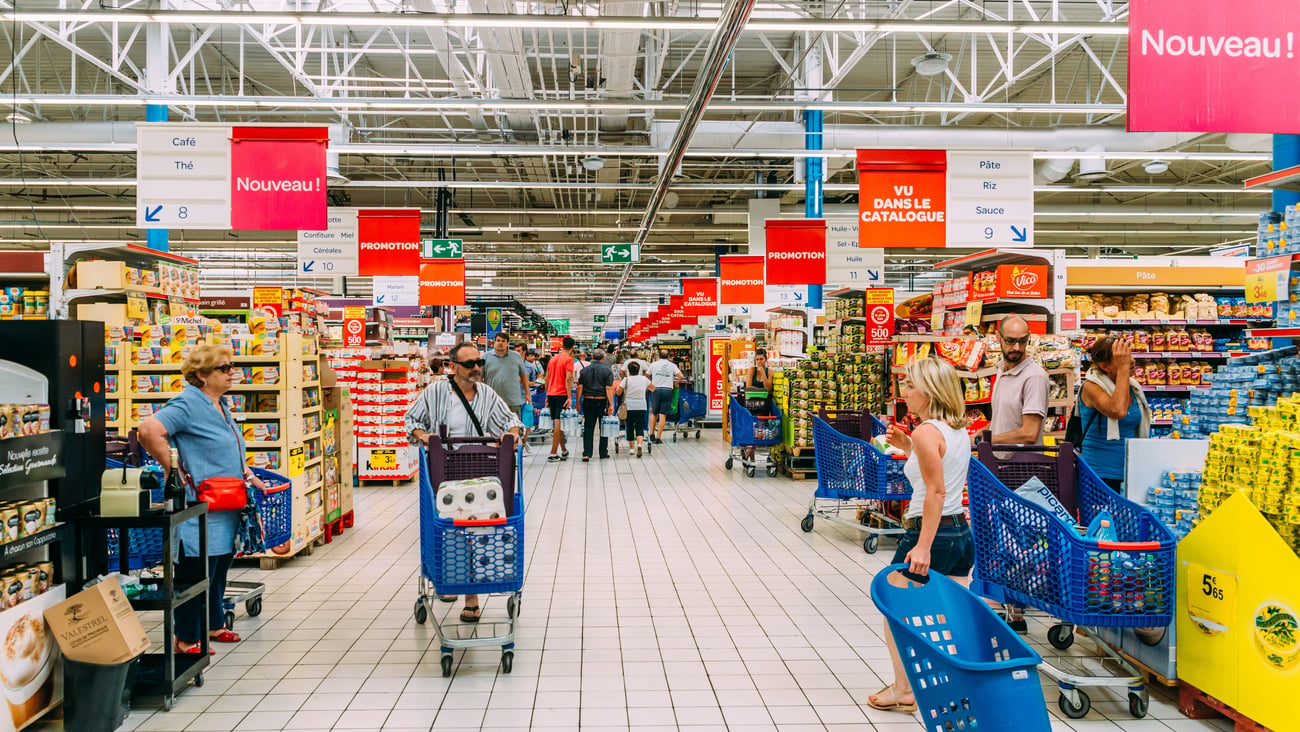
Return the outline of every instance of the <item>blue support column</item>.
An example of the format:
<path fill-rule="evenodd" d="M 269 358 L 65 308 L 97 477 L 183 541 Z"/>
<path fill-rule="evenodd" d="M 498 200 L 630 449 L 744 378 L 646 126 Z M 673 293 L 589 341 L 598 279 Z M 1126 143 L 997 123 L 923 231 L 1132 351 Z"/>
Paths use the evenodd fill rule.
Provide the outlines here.
<path fill-rule="evenodd" d="M 823 157 L 807 157 L 805 161 L 805 219 L 820 219 L 824 217 L 823 209 L 824 189 Z M 805 149 L 810 150 L 823 150 L 823 114 L 821 110 L 806 110 L 803 114 L 805 130 Z M 822 308 L 823 285 L 810 285 L 808 306 L 812 308 Z"/>
<path fill-rule="evenodd" d="M 1279 170 L 1300 165 L 1300 135 L 1273 135 L 1273 170 Z M 1288 205 L 1300 205 L 1300 192 L 1277 190 L 1273 191 L 1273 211 L 1284 212 Z"/>
<path fill-rule="evenodd" d="M 169 251 L 169 231 L 165 229 L 146 229 L 146 244 L 149 249 L 164 251 Z M 168 122 L 168 105 L 150 104 L 146 106 L 146 122 Z"/>

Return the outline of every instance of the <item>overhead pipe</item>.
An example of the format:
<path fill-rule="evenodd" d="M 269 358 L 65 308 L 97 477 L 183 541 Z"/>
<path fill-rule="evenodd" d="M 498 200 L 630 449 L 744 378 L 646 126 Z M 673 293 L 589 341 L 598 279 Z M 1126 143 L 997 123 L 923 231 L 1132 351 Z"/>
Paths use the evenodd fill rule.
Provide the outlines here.
<path fill-rule="evenodd" d="M 678 170 L 693 135 L 720 81 L 727 63 L 754 6 L 755 0 L 730 0 L 719 20 L 707 56 L 697 76 L 662 168 L 662 173 L 651 192 L 641 224 L 633 243 L 635 247 L 640 247 L 647 241 L 652 227 L 672 183 L 672 171 Z M 620 277 L 607 314 L 612 314 L 630 275 L 633 265 L 629 262 Z"/>

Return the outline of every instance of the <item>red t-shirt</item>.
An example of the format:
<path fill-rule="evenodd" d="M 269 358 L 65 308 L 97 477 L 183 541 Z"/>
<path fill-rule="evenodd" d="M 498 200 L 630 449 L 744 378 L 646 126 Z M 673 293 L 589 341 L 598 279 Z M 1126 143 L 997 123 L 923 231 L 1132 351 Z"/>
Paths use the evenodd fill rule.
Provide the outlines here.
<path fill-rule="evenodd" d="M 574 359 L 562 352 L 552 357 L 548 364 L 547 371 L 547 395 L 552 396 L 569 396 L 569 391 L 567 381 L 567 375 L 574 372 Z"/>

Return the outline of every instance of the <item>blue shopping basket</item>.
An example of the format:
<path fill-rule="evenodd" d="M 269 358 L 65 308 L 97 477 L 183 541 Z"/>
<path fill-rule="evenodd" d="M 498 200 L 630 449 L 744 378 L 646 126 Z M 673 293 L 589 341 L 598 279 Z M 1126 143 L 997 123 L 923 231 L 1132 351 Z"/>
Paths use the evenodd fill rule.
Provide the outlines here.
<path fill-rule="evenodd" d="M 970 521 L 977 552 L 971 591 L 1001 602 L 1015 602 L 1038 608 L 1066 622 L 1089 627 L 1165 627 L 1172 621 L 1175 596 L 1176 539 L 1149 511 L 1112 491 L 1082 459 L 1075 458 L 1079 521 L 1085 526 L 1103 509 L 1111 514 L 1119 541 L 1107 542 L 1085 537 L 1045 509 L 1013 492 L 978 459 L 971 460 L 968 481 Z"/>
<path fill-rule="evenodd" d="M 954 732 L 960 730 L 984 732 L 1036 732 L 1051 728 L 1037 668 L 1043 659 L 1000 619 L 981 598 L 938 572 L 930 572 L 924 584 L 905 579 L 905 588 L 890 583 L 890 576 L 909 567 L 895 563 L 877 574 L 871 584 L 872 600 L 887 621 L 916 698 L 924 728 L 930 732 Z"/>
<path fill-rule="evenodd" d="M 833 428 L 819 416 L 815 416 L 813 428 L 814 454 L 818 483 L 815 497 L 836 500 L 853 500 L 858 499 L 891 501 L 910 500 L 913 488 L 903 473 L 904 459 L 893 458 L 867 442 L 841 433 Z"/>
<path fill-rule="evenodd" d="M 858 439 L 869 439 L 885 432 L 885 425 L 877 419 L 866 409 L 854 410 L 819 409 L 816 415 L 841 434 Z"/>
<path fill-rule="evenodd" d="M 684 424 L 694 420 L 702 419 L 707 416 L 708 408 L 708 396 L 689 390 L 681 390 L 676 422 L 680 424 Z"/>
<path fill-rule="evenodd" d="M 261 468 L 251 468 L 253 474 L 262 480 L 267 489 L 265 492 L 258 490 L 253 491 L 257 510 L 262 520 L 266 547 L 270 549 L 290 541 L 292 534 L 292 484 L 289 478 Z"/>
<path fill-rule="evenodd" d="M 439 595 L 489 594 L 517 592 L 522 588 L 524 573 L 524 509 L 522 489 L 522 461 L 519 449 L 513 446 L 495 446 L 489 438 L 442 439 L 431 436 L 428 449 L 421 448 L 420 463 L 419 504 L 421 572 Z M 439 517 L 434 503 L 435 487 L 445 481 L 482 477 L 497 476 L 506 491 L 508 518 L 483 521 L 456 521 Z"/>
<path fill-rule="evenodd" d="M 764 417 L 756 417 L 733 395 L 730 399 L 730 415 L 731 447 L 756 447 L 777 445 L 781 440 L 781 413 L 778 405 L 772 403 L 772 415 Z"/>

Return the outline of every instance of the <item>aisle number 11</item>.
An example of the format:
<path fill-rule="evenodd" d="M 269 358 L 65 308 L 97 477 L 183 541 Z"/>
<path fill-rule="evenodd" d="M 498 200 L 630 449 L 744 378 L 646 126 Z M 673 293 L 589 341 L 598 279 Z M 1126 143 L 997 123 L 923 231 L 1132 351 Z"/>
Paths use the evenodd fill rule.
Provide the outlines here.
<path fill-rule="evenodd" d="M 1273 302 L 1285 299 L 1289 296 L 1290 275 L 1292 260 L 1290 255 L 1251 260 L 1246 263 L 1245 287 L 1246 299 L 1249 303 Z"/>

